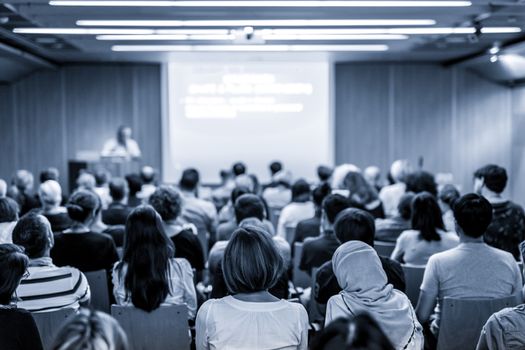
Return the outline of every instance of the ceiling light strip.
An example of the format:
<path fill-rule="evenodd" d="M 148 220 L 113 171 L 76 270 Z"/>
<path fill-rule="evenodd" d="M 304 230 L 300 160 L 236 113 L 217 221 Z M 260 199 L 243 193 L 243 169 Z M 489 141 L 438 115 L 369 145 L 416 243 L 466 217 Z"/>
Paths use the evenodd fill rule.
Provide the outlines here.
<path fill-rule="evenodd" d="M 124 52 L 164 52 L 199 51 L 225 51 L 229 52 L 234 51 L 238 52 L 247 51 L 348 51 L 377 52 L 386 51 L 389 49 L 387 45 L 192 45 L 113 45 L 111 51 Z"/>

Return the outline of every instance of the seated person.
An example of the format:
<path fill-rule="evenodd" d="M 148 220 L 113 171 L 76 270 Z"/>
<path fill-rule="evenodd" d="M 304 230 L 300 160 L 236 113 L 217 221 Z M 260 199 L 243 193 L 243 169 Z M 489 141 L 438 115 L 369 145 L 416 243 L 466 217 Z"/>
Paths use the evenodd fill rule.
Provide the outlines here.
<path fill-rule="evenodd" d="M 94 176 L 95 177 L 96 185 L 93 190 L 100 198 L 103 210 L 107 210 L 108 206 L 112 201 L 109 191 L 109 182 L 111 178 L 111 174 L 105 168 L 100 168 L 95 171 Z"/>
<path fill-rule="evenodd" d="M 455 202 L 459 199 L 460 195 L 459 191 L 454 185 L 450 184 L 446 184 L 439 190 L 438 197 L 443 219 L 443 222 L 445 226 L 445 230 L 449 232 L 455 232 L 455 221 L 453 213 L 453 206 Z"/>
<path fill-rule="evenodd" d="M 128 216 L 132 209 L 126 205 L 128 197 L 129 189 L 126 180 L 122 178 L 114 178 L 110 181 L 109 188 L 109 193 L 113 201 L 109 204 L 107 209 L 102 211 L 102 220 L 105 224 L 110 225 L 125 225 Z"/>
<path fill-rule="evenodd" d="M 66 207 L 61 206 L 62 198 L 62 190 L 60 185 L 57 181 L 49 180 L 42 183 L 39 187 L 39 197 L 42 207 L 38 212 L 45 216 L 49 220 L 53 232 L 58 233 L 63 231 L 71 226 L 72 222 L 68 215 Z"/>
<path fill-rule="evenodd" d="M 182 223 L 179 219 L 183 204 L 182 196 L 178 190 L 169 186 L 163 185 L 158 187 L 156 191 L 149 197 L 149 203 L 160 215 L 162 219 L 162 223 L 165 233 L 171 240 L 175 247 L 175 258 L 184 258 L 189 262 L 192 267 L 198 271 L 202 271 L 205 266 L 205 258 L 203 250 L 197 235 L 197 230 L 194 225 Z"/>
<path fill-rule="evenodd" d="M 0 325 L 0 342 L 2 349 L 17 350 L 41 350 L 43 349 L 38 328 L 30 312 L 16 306 L 16 302 L 14 302 L 14 294 L 24 274 L 26 274 L 29 260 L 21 248 L 13 244 L 0 244 Z"/>
<path fill-rule="evenodd" d="M 101 350 L 128 350 L 129 346 L 126 334 L 117 321 L 111 316 L 102 312 L 86 309 L 81 309 L 78 313 L 71 317 L 61 328 L 56 335 L 51 349 L 64 350 L 92 349 Z"/>
<path fill-rule="evenodd" d="M 223 262 L 225 280 L 230 295 L 219 299 L 211 299 L 205 302 L 199 310 L 196 322 L 196 350 L 211 349 L 308 349 L 308 315 L 302 305 L 277 298 L 268 291 L 278 280 L 285 269 L 285 263 L 268 233 L 254 227 L 245 227 L 235 231 L 225 250 Z"/>
<path fill-rule="evenodd" d="M 325 197 L 329 195 L 331 191 L 329 184 L 325 183 L 318 186 L 312 191 L 312 196 L 315 207 L 315 213 L 313 217 L 300 221 L 297 225 L 295 230 L 294 239 L 292 243 L 292 249 L 293 247 L 293 243 L 298 242 L 302 242 L 308 237 L 316 237 L 320 235 L 321 220 L 322 208 L 322 204 Z"/>
<path fill-rule="evenodd" d="M 12 243 L 12 232 L 18 220 L 18 213 L 19 209 L 18 203 L 14 200 L 8 197 L 2 197 L 0 200 L 0 244 L 7 243 Z"/>
<path fill-rule="evenodd" d="M 92 230 L 91 225 L 96 220 L 97 214 L 101 207 L 100 201 L 97 195 L 92 192 L 85 190 L 78 190 L 71 197 L 66 207 L 73 224 L 70 228 L 55 236 L 55 244 L 51 251 L 51 257 L 57 266 L 72 266 L 77 268 L 84 272 L 95 271 L 103 269 L 110 270 L 115 262 L 119 260 L 115 244 L 112 238 L 108 235 L 101 233 Z"/>
<path fill-rule="evenodd" d="M 491 247 L 483 242 L 483 236 L 492 219 L 492 207 L 486 199 L 476 194 L 467 194 L 460 198 L 454 206 L 454 215 L 456 222 L 456 226 L 460 239 L 460 244 L 455 248 L 433 255 L 429 260 L 425 270 L 418 303 L 416 309 L 419 321 L 424 325 L 430 322 L 430 332 L 426 340 L 430 344 L 436 341 L 439 331 L 440 316 L 439 309 L 435 309 L 437 300 L 442 300 L 446 297 L 457 298 L 499 298 L 517 295 L 521 296 L 522 278 L 517 264 L 514 258 L 510 253 Z"/>
<path fill-rule="evenodd" d="M 392 259 L 408 265 L 424 266 L 432 255 L 456 247 L 459 243 L 459 238 L 455 232 L 446 232 L 443 224 L 441 210 L 434 196 L 425 191 L 416 195 L 412 202 L 412 213 L 411 222 L 412 230 L 404 231 L 398 238 L 393 252 L 391 256 Z"/>
<path fill-rule="evenodd" d="M 411 228 L 411 211 L 412 201 L 414 197 L 413 193 L 409 192 L 404 194 L 399 201 L 398 208 L 398 215 L 384 219 L 375 219 L 376 232 L 375 237 L 376 241 L 389 242 L 395 242 L 402 232 Z"/>
<path fill-rule="evenodd" d="M 131 208 L 134 208 L 142 204 L 142 198 L 138 198 L 138 193 L 141 191 L 143 183 L 141 177 L 137 174 L 133 173 L 125 176 L 126 182 L 127 180 L 129 190 L 128 201 L 127 205 Z"/>
<path fill-rule="evenodd" d="M 374 219 L 368 212 L 354 208 L 350 208 L 342 211 L 337 217 L 334 224 L 334 232 L 341 243 L 355 240 L 363 242 L 373 247 L 375 230 Z M 331 296 L 338 294 L 341 290 L 333 271 L 332 262 L 328 261 L 319 268 L 316 279 L 316 286 L 314 296 L 316 301 L 322 304 L 326 304 Z M 400 264 L 386 257 L 378 256 L 387 277 L 388 283 L 392 284 L 394 288 L 405 292 L 405 283 L 404 274 Z"/>
<path fill-rule="evenodd" d="M 411 165 L 408 160 L 399 159 L 393 162 L 390 169 L 390 176 L 392 180 L 392 184 L 382 188 L 379 193 L 379 198 L 382 202 L 385 213 L 387 217 L 392 217 L 397 215 L 397 207 L 401 197 L 406 191 L 406 178 L 412 169 Z"/>
<path fill-rule="evenodd" d="M 71 267 L 56 267 L 49 255 L 54 243 L 54 236 L 49 222 L 44 216 L 33 213 L 29 213 L 20 219 L 13 232 L 13 242 L 24 248 L 24 252 L 29 258 L 28 275 L 24 276 L 16 292 L 18 299 L 18 306 L 32 312 L 46 312 L 66 308 L 78 309 L 82 305 L 88 305 L 90 298 L 90 290 L 87 279 L 78 269 Z"/>
<path fill-rule="evenodd" d="M 295 228 L 300 221 L 310 218 L 315 215 L 315 207 L 311 201 L 310 186 L 305 180 L 300 179 L 295 182 L 292 187 L 292 202 L 283 208 L 280 214 L 277 226 L 277 235 L 287 240 L 286 233 L 286 228 Z M 289 240 L 293 239 L 293 237 Z"/>
<path fill-rule="evenodd" d="M 112 276 L 114 294 L 117 305 L 132 305 L 149 313 L 162 305 L 186 305 L 188 309 L 188 319 L 194 319 L 197 307 L 196 294 L 193 281 L 193 272 L 190 264 L 186 259 L 174 257 L 174 245 L 164 232 L 161 216 L 150 206 L 140 206 L 133 210 L 128 219 L 126 226 L 126 235 L 122 261 L 114 265 Z"/>
<path fill-rule="evenodd" d="M 331 260 L 334 252 L 339 247 L 340 243 L 334 233 L 333 225 L 338 214 L 345 209 L 350 208 L 350 201 L 341 195 L 337 194 L 329 194 L 324 200 L 322 205 L 323 211 L 321 222 L 321 235 L 315 238 L 311 237 L 306 239 L 303 244 L 299 267 L 302 270 L 310 274 L 312 269 L 320 266 L 326 262 Z"/>
<path fill-rule="evenodd" d="M 367 182 L 361 172 L 355 171 L 349 171 L 346 175 L 343 181 L 343 185 L 349 192 L 349 199 L 353 202 L 353 206 L 367 211 L 375 218 L 384 218 L 385 214 L 382 203 L 375 188 Z"/>
<path fill-rule="evenodd" d="M 518 306 L 510 308 L 506 308 L 493 314 L 488 320 L 484 326 L 476 349 L 480 350 L 517 349 L 525 349 L 525 334 L 522 329 L 525 329 L 525 303 Z"/>
<path fill-rule="evenodd" d="M 350 241 L 341 245 L 334 254 L 332 259 L 333 271 L 342 290 L 339 294 L 331 297 L 327 304 L 325 326 L 338 317 L 348 317 L 365 312 L 371 315 L 378 323 L 396 349 L 408 349 L 419 350 L 423 348 L 424 339 L 423 330 L 416 317 L 415 312 L 407 296 L 403 293 L 395 289 L 388 282 L 377 252 L 370 246 L 363 242 L 357 241 Z"/>
<path fill-rule="evenodd" d="M 143 166 L 140 172 L 141 183 L 142 181 L 141 189 L 139 193 L 137 193 L 137 197 L 142 199 L 143 202 L 147 203 L 149 196 L 157 189 L 156 182 L 156 172 L 154 168 L 150 166 Z"/>
<path fill-rule="evenodd" d="M 275 209 L 281 209 L 291 202 L 292 196 L 291 188 L 292 176 L 291 172 L 284 170 L 282 170 L 272 175 L 272 182 L 275 186 L 268 187 L 264 190 L 262 195 L 265 200 L 270 208 Z"/>

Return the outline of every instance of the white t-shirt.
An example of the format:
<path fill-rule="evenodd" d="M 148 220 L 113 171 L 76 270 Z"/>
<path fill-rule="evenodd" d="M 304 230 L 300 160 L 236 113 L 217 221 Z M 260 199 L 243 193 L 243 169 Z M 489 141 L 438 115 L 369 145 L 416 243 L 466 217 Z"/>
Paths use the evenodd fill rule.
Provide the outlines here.
<path fill-rule="evenodd" d="M 121 145 L 116 139 L 109 139 L 104 145 L 101 155 L 104 157 L 118 157 L 133 158 L 137 158 L 141 157 L 141 151 L 136 141 L 132 139 L 127 140 L 126 146 Z"/>
<path fill-rule="evenodd" d="M 396 183 L 391 185 L 383 187 L 379 194 L 379 198 L 383 204 L 384 212 L 387 217 L 394 217 L 398 215 L 398 211 L 397 207 L 401 198 L 406 190 L 406 185 L 403 183 Z"/>
<path fill-rule="evenodd" d="M 437 231 L 441 238 L 441 241 L 427 241 L 419 237 L 420 231 L 416 230 L 406 230 L 398 237 L 394 251 L 392 253 L 391 258 L 399 261 L 400 256 L 405 264 L 423 266 L 427 264 L 429 258 L 436 253 L 442 252 L 455 247 L 459 244 L 459 238 L 455 232 L 445 232 L 441 230 Z"/>
<path fill-rule="evenodd" d="M 281 349 L 308 349 L 308 314 L 302 305 L 282 300 L 274 302 L 247 302 L 238 300 L 230 295 L 220 299 L 212 299 L 205 302 L 198 311 L 196 323 L 196 350 L 213 349 L 227 350 L 246 349 L 258 350 Z"/>
<path fill-rule="evenodd" d="M 283 208 L 280 214 L 278 223 L 277 228 L 277 236 L 286 239 L 286 227 L 296 227 L 299 221 L 311 218 L 315 215 L 315 208 L 313 203 L 309 201 L 310 202 L 293 202 L 289 204 Z"/>

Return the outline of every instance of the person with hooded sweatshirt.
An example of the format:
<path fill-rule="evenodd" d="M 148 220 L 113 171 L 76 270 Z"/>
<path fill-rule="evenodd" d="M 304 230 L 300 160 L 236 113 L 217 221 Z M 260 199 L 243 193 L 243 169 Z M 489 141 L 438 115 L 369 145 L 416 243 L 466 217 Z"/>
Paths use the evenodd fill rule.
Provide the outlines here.
<path fill-rule="evenodd" d="M 401 292 L 394 289 L 392 285 L 387 283 L 387 278 L 377 254 L 373 248 L 361 241 L 349 241 L 340 246 L 336 251 L 332 259 L 333 269 L 338 282 L 342 289 L 340 293 L 330 298 L 327 305 L 325 325 L 328 325 L 331 321 L 340 317 L 349 317 L 365 312 L 378 322 L 379 326 L 389 339 L 396 349 L 422 349 L 424 341 L 422 327 L 418 321 L 414 310 L 408 298 Z"/>

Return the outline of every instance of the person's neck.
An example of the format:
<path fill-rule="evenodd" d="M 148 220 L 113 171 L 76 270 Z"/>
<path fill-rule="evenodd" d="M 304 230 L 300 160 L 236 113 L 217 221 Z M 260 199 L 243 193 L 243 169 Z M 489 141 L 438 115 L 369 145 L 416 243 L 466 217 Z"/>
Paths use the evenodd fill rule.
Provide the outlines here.
<path fill-rule="evenodd" d="M 54 214 L 59 212 L 59 205 L 44 205 L 42 211 L 43 209 L 43 213 L 48 214 Z"/>
<path fill-rule="evenodd" d="M 483 236 L 476 238 L 468 236 L 462 233 L 460 233 L 459 236 L 460 239 L 460 243 L 483 243 Z"/>
<path fill-rule="evenodd" d="M 501 193 L 497 193 L 485 188 L 482 192 L 482 195 L 491 203 L 498 203 L 505 202 L 506 200 L 502 195 Z"/>
<path fill-rule="evenodd" d="M 89 227 L 90 231 L 98 232 L 102 232 L 104 231 L 109 227 L 100 220 L 97 220 Z"/>
<path fill-rule="evenodd" d="M 181 189 L 181 191 L 184 195 L 193 197 L 197 197 L 196 194 L 195 190 L 183 189 Z"/>
<path fill-rule="evenodd" d="M 90 226 L 84 223 L 75 223 L 67 230 L 63 232 L 72 233 L 85 233 L 90 231 Z"/>
<path fill-rule="evenodd" d="M 265 291 L 261 291 L 250 293 L 238 293 L 231 296 L 236 299 L 241 301 L 252 302 L 272 302 L 279 301 L 279 299 L 274 296 L 266 290 Z"/>

